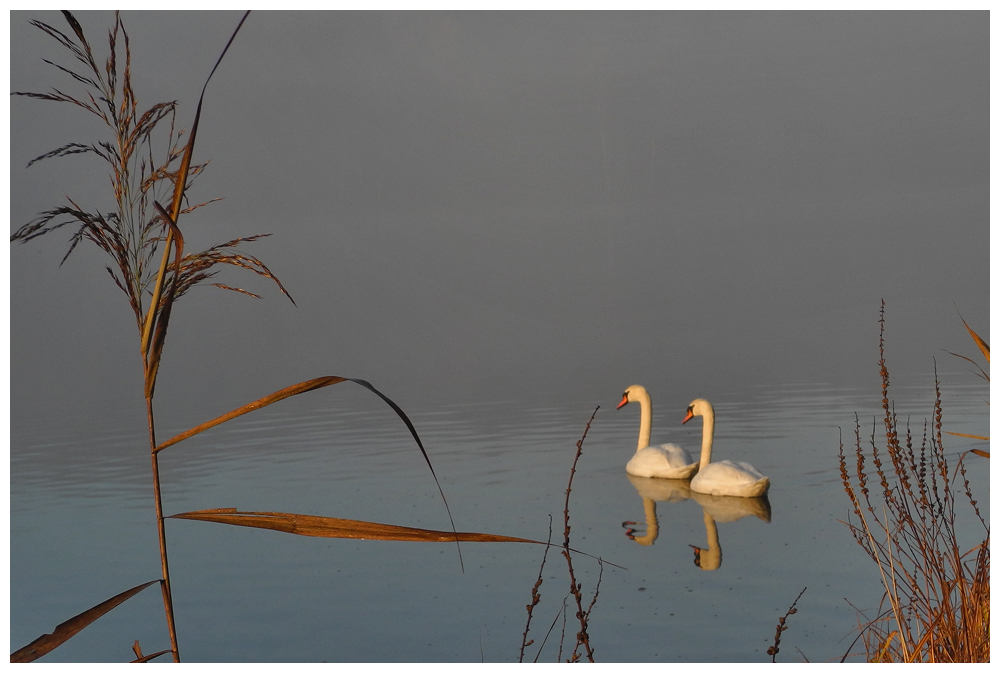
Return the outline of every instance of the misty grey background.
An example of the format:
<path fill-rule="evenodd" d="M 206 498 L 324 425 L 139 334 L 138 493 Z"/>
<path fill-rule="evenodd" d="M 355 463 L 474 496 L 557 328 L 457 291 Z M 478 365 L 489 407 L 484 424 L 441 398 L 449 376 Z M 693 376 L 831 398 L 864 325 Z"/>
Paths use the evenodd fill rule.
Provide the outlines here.
<path fill-rule="evenodd" d="M 655 437 L 697 444 L 698 428 L 677 426 L 686 404 L 697 395 L 750 410 L 766 424 L 720 435 L 720 444 L 772 474 L 775 521 L 727 529 L 725 567 L 699 581 L 723 588 L 758 566 L 769 569 L 739 597 L 767 596 L 754 614 L 782 614 L 800 587 L 766 551 L 791 541 L 818 550 L 815 535 L 855 559 L 836 519 L 847 515 L 835 459 L 838 429 L 878 411 L 878 307 L 887 301 L 887 355 L 901 414 L 926 415 L 935 356 L 945 381 L 946 415 L 954 412 L 952 384 L 980 384 L 950 352 L 976 354 L 958 312 L 989 341 L 989 13 L 258 13 L 251 14 L 207 91 L 195 160 L 212 160 L 190 198 L 226 198 L 181 221 L 189 250 L 264 231 L 275 235 L 247 246 L 281 278 L 299 304 L 293 307 L 265 280 L 227 270 L 219 280 L 265 294 L 260 301 L 207 287 L 192 290 L 175 309 L 156 394 L 160 438 L 295 382 L 329 373 L 369 379 L 415 417 L 461 527 L 537 536 L 549 511 L 559 512 L 566 467 L 559 451 L 575 442 L 594 404 L 602 404 L 577 482 L 574 511 L 582 543 L 605 550 L 604 537 L 622 542 L 617 521 L 641 511 L 621 468 L 635 441 L 635 413 L 610 411 L 626 385 L 642 382 L 655 395 Z M 10 248 L 12 490 L 18 516 L 11 519 L 18 644 L 156 568 L 137 333 L 126 300 L 105 274 L 103 253 L 83 245 L 60 267 L 70 231 Z M 169 511 L 237 504 L 444 528 L 442 505 L 404 429 L 373 395 L 345 385 L 295 398 L 200 438 L 163 462 Z M 215 617 L 250 612 L 213 603 L 228 591 L 191 591 L 214 573 L 238 588 L 247 578 L 219 560 L 237 559 L 257 576 L 282 582 L 255 610 L 278 615 L 300 585 L 319 618 L 282 621 L 290 630 L 327 624 L 340 591 L 355 592 L 370 621 L 368 583 L 336 583 L 316 540 L 270 541 L 240 529 L 170 526 L 172 571 L 184 590 L 183 648 L 211 648 L 199 658 L 223 658 L 243 641 L 203 630 L 205 624 L 248 625 Z M 383 558 L 383 547 L 335 543 L 338 568 L 383 583 L 382 565 L 442 573 L 413 585 L 432 592 L 442 587 L 509 622 L 483 635 L 485 619 L 460 610 L 461 638 L 427 620 L 454 658 L 510 658 L 502 637 L 515 637 L 537 558 L 480 549 L 488 569 L 456 577 L 437 551 L 407 549 L 418 561 Z M 111 208 L 105 166 L 84 156 L 25 166 L 32 158 L 68 142 L 104 139 L 104 129 L 75 108 L 11 97 L 11 230 L 70 196 L 87 208 Z M 189 127 L 200 88 L 241 14 L 125 12 L 140 105 L 177 99 L 181 124 Z M 11 13 L 11 90 L 76 86 L 40 59 L 69 63 L 65 51 L 27 22 L 35 17 L 63 29 L 57 12 Z M 857 588 L 810 589 L 790 645 L 809 635 L 832 649 L 854 622 L 826 631 L 826 609 Z M 138 598 L 90 628 L 120 634 L 115 621 L 132 619 L 163 639 L 153 595 Z M 313 440 L 330 455 L 295 464 L 298 426 L 287 419 L 324 419 Z M 837 405 L 795 415 L 777 404 L 795 392 L 808 410 L 812 393 L 852 389 Z M 597 620 L 631 619 L 638 602 L 616 599 L 610 577 Z M 690 529 L 678 529 L 675 569 L 692 571 L 686 543 L 704 535 L 699 512 Z M 113 14 L 78 14 L 99 55 Z M 571 419 L 539 433 L 523 410 L 530 405 Z M 763 531 L 764 555 L 740 557 L 738 540 Z M 984 407 L 961 404 L 954 430 L 981 433 L 970 417 Z M 490 591 L 491 564 L 524 578 Z M 322 558 L 315 567 L 290 563 L 286 544 Z M 343 440 L 345 416 L 386 421 L 359 424 L 357 442 Z M 661 560 L 632 544 L 638 582 L 640 557 L 659 572 Z M 817 566 L 798 556 L 803 583 L 813 585 Z M 468 419 L 466 435 L 439 421 L 439 415 Z M 309 568 L 317 568 L 333 598 L 315 591 Z M 388 605 L 426 615 L 419 600 Z M 193 618 L 192 604 L 207 605 L 205 621 Z M 598 627 L 606 648 L 614 631 Z M 844 562 L 844 575 L 865 572 Z"/>
<path fill-rule="evenodd" d="M 275 235 L 246 247 L 279 276 L 299 304 L 295 308 L 265 280 L 228 270 L 219 280 L 265 294 L 261 301 L 207 287 L 193 290 L 177 307 L 156 393 L 163 424 L 185 426 L 299 380 L 330 374 L 367 378 L 407 409 L 429 409 L 445 401 L 517 399 L 616 399 L 627 384 L 643 382 L 671 407 L 755 383 L 876 383 L 878 301 L 887 300 L 889 361 L 896 372 L 928 373 L 941 350 L 974 353 L 957 312 L 988 340 L 989 25 L 987 12 L 885 13 L 526 13 L 262 13 L 252 13 L 208 88 L 195 159 L 212 161 L 190 198 L 226 198 L 181 221 L 189 250 L 257 232 Z M 60 268 L 69 232 L 11 248 L 11 413 L 14 426 L 34 414 L 81 413 L 109 423 L 143 424 L 140 366 L 134 322 L 126 301 L 105 273 L 103 253 L 83 245 Z M 104 164 L 82 156 L 25 166 L 30 159 L 66 142 L 98 140 L 104 130 L 76 108 L 11 97 L 11 230 L 70 196 L 89 208 L 108 209 L 111 203 Z M 143 107 L 176 98 L 182 126 L 189 126 L 200 89 L 240 13 L 124 13 L 132 41 L 134 85 Z M 11 89 L 33 91 L 76 86 L 40 59 L 68 63 L 66 52 L 27 22 L 34 17 L 64 27 L 57 12 L 13 12 L 11 16 Z M 78 16 L 101 55 L 112 13 L 86 11 Z"/>

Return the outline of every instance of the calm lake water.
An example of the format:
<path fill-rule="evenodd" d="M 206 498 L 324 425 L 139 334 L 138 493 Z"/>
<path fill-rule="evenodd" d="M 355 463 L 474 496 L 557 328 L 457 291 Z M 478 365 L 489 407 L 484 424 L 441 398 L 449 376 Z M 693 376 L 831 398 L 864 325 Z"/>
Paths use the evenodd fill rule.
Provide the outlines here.
<path fill-rule="evenodd" d="M 771 478 L 769 509 L 728 505 L 627 477 L 623 467 L 635 448 L 639 419 L 637 404 L 615 411 L 620 389 L 599 400 L 571 400 L 540 408 L 512 401 L 456 405 L 411 413 L 437 471 L 459 529 L 545 540 L 552 515 L 553 541 L 561 541 L 563 498 L 576 445 L 595 406 L 600 405 L 579 462 L 571 496 L 572 546 L 623 567 L 605 565 L 589 629 L 598 662 L 765 661 L 778 619 L 805 586 L 778 655 L 782 661 L 839 659 L 854 638 L 855 609 L 876 606 L 881 593 L 877 572 L 840 521 L 850 509 L 840 481 L 837 457 L 840 430 L 850 449 L 858 411 L 865 437 L 879 411 L 878 389 L 782 386 L 744 389 L 714 400 L 717 417 L 714 457 L 749 461 Z M 200 522 L 167 520 L 167 533 L 181 655 L 185 661 L 517 661 L 529 598 L 544 551 L 539 545 L 463 543 L 464 575 L 453 544 L 328 540 Z M 424 461 L 395 414 L 368 392 L 347 384 L 283 402 L 166 450 L 161 455 L 165 511 L 171 513 L 218 507 L 303 513 L 447 530 L 448 518 Z M 74 615 L 129 587 L 158 577 L 159 565 L 145 437 L 68 418 L 39 418 L 14 419 L 11 440 L 11 648 L 19 648 Z M 159 592 L 153 586 L 102 618 L 42 661 L 127 661 L 136 638 L 147 652 L 169 647 Z M 548 556 L 532 627 L 531 659 L 553 621 L 557 622 L 538 660 L 555 661 L 562 624 L 558 617 L 569 587 L 565 560 L 554 549 Z M 988 388 L 967 374 L 955 374 L 942 380 L 946 430 L 988 435 Z M 686 405 L 661 403 L 653 388 L 653 444 L 672 440 L 695 452 L 700 442 L 701 422 L 679 425 Z M 892 386 L 898 415 L 911 414 L 918 435 L 931 410 L 934 389 L 924 380 Z M 628 539 L 622 521 L 646 521 L 643 495 L 654 502 L 659 532 L 650 545 Z M 573 565 L 589 602 L 601 571 L 595 560 L 576 554 Z M 989 473 L 984 460 L 970 455 L 972 489 L 982 504 L 989 502 Z M 953 436 L 945 441 L 952 456 L 981 444 Z M 703 569 L 695 565 L 692 544 L 702 548 Z M 164 438 L 179 430 L 162 421 Z M 577 630 L 571 607 L 567 635 Z M 637 538 L 651 531 L 636 525 Z"/>

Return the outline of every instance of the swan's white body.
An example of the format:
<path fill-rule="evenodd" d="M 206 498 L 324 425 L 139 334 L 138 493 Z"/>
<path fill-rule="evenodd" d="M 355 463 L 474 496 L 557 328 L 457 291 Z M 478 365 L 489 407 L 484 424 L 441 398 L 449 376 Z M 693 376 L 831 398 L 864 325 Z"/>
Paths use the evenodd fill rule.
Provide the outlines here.
<path fill-rule="evenodd" d="M 711 457 L 714 433 L 714 409 L 708 401 L 700 398 L 692 402 L 682 424 L 696 416 L 703 416 L 703 433 L 701 457 L 698 472 L 689 484 L 692 491 L 706 494 L 745 497 L 755 497 L 764 495 L 769 489 L 769 479 L 748 463 L 725 460 L 712 463 Z"/>
<path fill-rule="evenodd" d="M 630 459 L 626 466 L 627 473 L 635 476 L 671 479 L 688 479 L 699 469 L 699 463 L 693 460 L 687 451 L 675 444 L 665 444 L 658 446 L 649 446 L 652 413 L 650 397 L 644 386 L 634 385 L 626 389 L 618 409 L 630 402 L 639 402 L 641 409 L 640 430 L 636 454 Z"/>

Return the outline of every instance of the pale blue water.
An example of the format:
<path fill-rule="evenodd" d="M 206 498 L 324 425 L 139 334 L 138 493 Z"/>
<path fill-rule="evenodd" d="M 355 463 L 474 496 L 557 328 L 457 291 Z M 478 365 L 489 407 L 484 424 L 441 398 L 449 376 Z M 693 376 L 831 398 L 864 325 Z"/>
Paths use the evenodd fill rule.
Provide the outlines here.
<path fill-rule="evenodd" d="M 595 406 L 601 405 L 583 448 L 571 494 L 572 546 L 623 567 L 605 566 L 589 629 L 597 661 L 767 661 L 776 623 L 803 587 L 808 587 L 788 621 L 779 661 L 839 659 L 854 638 L 855 606 L 872 607 L 881 595 L 877 573 L 840 520 L 849 514 L 837 463 L 839 429 L 851 445 L 855 410 L 861 414 L 864 437 L 879 411 L 877 390 L 782 386 L 744 389 L 714 400 L 717 416 L 715 457 L 749 461 L 771 478 L 771 519 L 715 513 L 722 556 L 717 570 L 697 568 L 691 545 L 707 548 L 706 516 L 695 499 L 656 503 L 659 535 L 651 546 L 628 540 L 621 522 L 644 519 L 643 500 L 624 471 L 638 432 L 638 409 L 615 410 L 620 390 L 601 400 L 569 400 L 541 408 L 510 401 L 456 405 L 411 413 L 444 488 L 458 529 L 545 539 L 552 514 L 554 541 L 561 541 L 563 498 L 577 442 Z M 200 522 L 168 520 L 167 532 L 181 655 L 187 661 L 517 661 L 531 588 L 538 574 L 542 547 L 516 544 L 463 544 L 464 575 L 454 545 L 318 539 Z M 396 416 L 370 393 L 346 385 L 289 400 L 173 447 L 161 453 L 165 511 L 171 513 L 217 507 L 294 512 L 447 530 L 445 510 L 422 458 Z M 145 437 L 72 418 L 48 418 L 14 419 L 11 440 L 11 649 L 17 649 L 64 620 L 125 589 L 158 576 L 159 565 Z M 169 647 L 159 593 L 154 586 L 117 608 L 42 661 L 126 661 L 137 638 L 147 653 Z M 988 389 L 963 373 L 944 379 L 945 430 L 988 435 Z M 555 549 L 548 556 L 528 657 L 533 658 L 569 590 L 565 561 Z M 653 442 L 674 441 L 696 451 L 700 441 L 700 422 L 681 426 L 684 404 L 659 403 L 654 389 Z M 930 414 L 934 391 L 923 383 L 893 386 L 899 415 L 913 414 L 915 428 Z M 576 554 L 573 562 L 588 602 L 600 572 L 595 560 Z M 982 504 L 989 501 L 989 471 L 973 455 L 972 488 Z M 558 621 L 539 660 L 555 661 L 562 624 Z M 950 454 L 983 444 L 954 437 L 946 440 Z M 569 598 L 568 642 L 576 629 Z M 163 437 L 180 430 L 162 420 Z"/>

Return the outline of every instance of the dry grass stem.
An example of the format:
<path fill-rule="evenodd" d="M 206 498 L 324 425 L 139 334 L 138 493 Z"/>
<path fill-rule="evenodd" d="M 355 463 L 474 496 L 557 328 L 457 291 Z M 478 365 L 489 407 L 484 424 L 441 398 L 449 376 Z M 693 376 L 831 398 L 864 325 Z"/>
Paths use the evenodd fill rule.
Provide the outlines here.
<path fill-rule="evenodd" d="M 580 647 L 589 661 L 594 662 L 593 649 L 590 644 L 588 629 L 589 618 L 597 600 L 605 562 L 599 557 L 583 554 L 597 560 L 599 567 L 599 575 L 596 583 L 594 595 L 585 610 L 583 604 L 582 584 L 577 581 L 572 559 L 572 553 L 583 553 L 570 547 L 570 525 L 569 504 L 573 480 L 578 462 L 582 454 L 582 447 L 599 407 L 597 407 L 591 416 L 581 437 L 576 445 L 577 449 L 571 469 L 565 494 L 564 513 L 564 539 L 562 545 L 562 554 L 566 560 L 570 582 L 570 590 L 564 598 L 562 606 L 556 615 L 536 653 L 533 661 L 537 661 L 560 615 L 563 619 L 562 634 L 559 639 L 557 661 L 562 661 L 567 615 L 567 600 L 571 594 L 576 602 L 576 616 L 581 626 L 576 634 L 574 648 L 567 662 L 575 662 L 581 659 Z M 538 577 L 531 591 L 531 602 L 525 606 L 528 614 L 518 662 L 523 662 L 526 648 L 534 644 L 534 640 L 527 640 L 534 611 L 541 599 L 539 589 L 543 582 L 543 573 L 547 557 L 547 548 L 539 569 Z M 550 519 L 549 541 L 551 545 L 551 517 Z M 615 564 L 609 563 L 613 567 L 622 568 Z"/>
<path fill-rule="evenodd" d="M 807 587 L 804 587 L 788 609 L 784 616 L 779 618 L 777 626 L 773 645 L 768 648 L 767 652 L 772 658 L 772 663 L 776 663 L 776 656 L 779 650 L 781 635 L 787 628 L 786 621 L 789 616 L 797 613 L 796 605 L 798 600 L 804 593 Z"/>
<path fill-rule="evenodd" d="M 963 455 L 952 465 L 943 446 L 943 412 L 940 387 L 935 370 L 935 393 L 932 422 L 924 425 L 921 442 L 917 447 L 908 423 L 901 429 L 888 394 L 889 375 L 884 356 L 884 307 L 883 303 L 879 344 L 885 454 L 890 464 L 884 464 L 874 432 L 866 442 L 862 443 L 860 424 L 856 417 L 855 440 L 856 473 L 850 475 L 841 442 L 840 467 L 842 481 L 855 515 L 846 522 L 856 542 L 875 563 L 882 579 L 884 595 L 874 617 L 860 621 L 861 638 L 869 661 L 942 662 L 989 662 L 989 529 L 970 490 Z M 960 502 L 965 502 L 982 525 L 983 539 L 975 545 L 962 546 L 956 524 Z M 875 491 L 869 488 L 866 460 L 868 453 L 880 487 Z"/>
<path fill-rule="evenodd" d="M 531 593 L 532 599 L 530 603 L 526 605 L 527 615 L 526 625 L 523 634 L 519 657 L 519 663 L 523 663 L 525 648 L 533 644 L 534 640 L 528 640 L 528 635 L 533 614 L 534 607 L 539 603 L 541 596 L 539 589 L 543 582 L 543 573 L 547 557 L 548 549 L 551 544 L 552 528 L 552 517 L 550 516 L 547 542 L 539 569 L 538 577 L 532 588 Z M 544 640 L 539 649 L 539 653 L 544 644 Z"/>
<path fill-rule="evenodd" d="M 566 558 L 570 583 L 570 592 L 574 597 L 577 607 L 576 616 L 580 624 L 580 629 L 577 633 L 575 645 L 568 662 L 578 661 L 581 656 L 579 651 L 582 646 L 589 662 L 594 663 L 593 649 L 590 644 L 588 629 L 589 616 L 596 600 L 600 582 L 600 575 L 593 599 L 585 611 L 583 607 L 582 585 L 576 579 L 570 551 L 570 527 L 569 503 L 573 479 L 579 459 L 582 454 L 582 448 L 592 422 L 599 408 L 598 405 L 588 422 L 581 439 L 577 443 L 577 450 L 571 470 L 566 491 L 564 514 L 564 541 L 562 554 Z M 603 572 L 603 564 L 601 564 L 601 575 Z"/>

